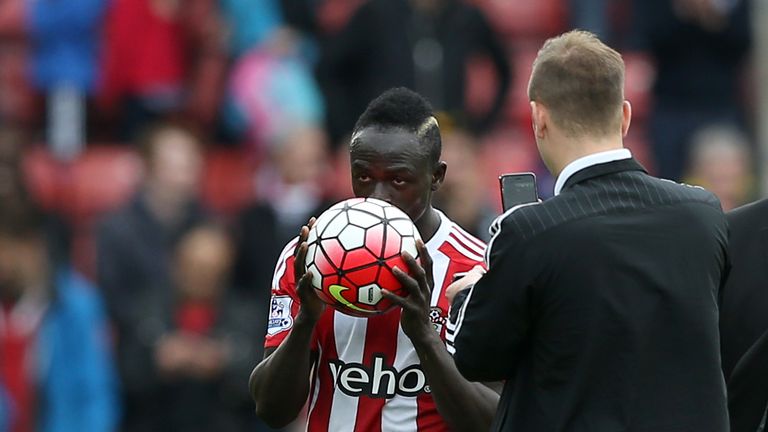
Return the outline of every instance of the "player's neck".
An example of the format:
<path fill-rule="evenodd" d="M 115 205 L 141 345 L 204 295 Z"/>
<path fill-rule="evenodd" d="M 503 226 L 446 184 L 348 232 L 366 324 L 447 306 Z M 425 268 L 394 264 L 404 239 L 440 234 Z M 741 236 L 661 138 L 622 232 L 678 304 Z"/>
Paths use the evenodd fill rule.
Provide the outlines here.
<path fill-rule="evenodd" d="M 425 211 L 423 215 L 415 224 L 424 242 L 427 243 L 435 234 L 439 228 L 441 223 L 441 218 L 437 211 L 430 205 Z"/>

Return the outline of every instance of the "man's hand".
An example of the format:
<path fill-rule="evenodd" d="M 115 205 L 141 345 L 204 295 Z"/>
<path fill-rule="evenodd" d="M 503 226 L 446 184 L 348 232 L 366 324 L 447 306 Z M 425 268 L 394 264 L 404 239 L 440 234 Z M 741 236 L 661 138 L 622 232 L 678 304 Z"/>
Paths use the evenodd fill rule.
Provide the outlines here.
<path fill-rule="evenodd" d="M 297 318 L 300 321 L 305 320 L 314 325 L 319 319 L 325 309 L 325 303 L 317 296 L 311 283 L 312 275 L 306 272 L 306 256 L 308 248 L 307 239 L 311 228 L 314 224 L 316 220 L 314 217 L 309 220 L 308 224 L 301 228 L 298 241 L 294 253 L 294 273 L 297 291 L 301 304 Z"/>
<path fill-rule="evenodd" d="M 446 296 L 451 304 L 456 295 L 461 291 L 468 288 L 476 283 L 485 273 L 485 269 L 481 266 L 477 265 L 468 272 L 461 278 L 450 284 L 446 289 Z"/>
<path fill-rule="evenodd" d="M 416 244 L 422 266 L 407 252 L 402 253 L 402 257 L 408 267 L 410 274 L 398 268 L 393 268 L 393 274 L 403 286 L 408 293 L 406 297 L 399 296 L 387 290 L 382 290 L 382 296 L 402 307 L 401 326 L 406 335 L 415 343 L 429 337 L 437 335 L 429 318 L 431 296 L 433 285 L 432 260 L 422 240 L 417 240 Z"/>

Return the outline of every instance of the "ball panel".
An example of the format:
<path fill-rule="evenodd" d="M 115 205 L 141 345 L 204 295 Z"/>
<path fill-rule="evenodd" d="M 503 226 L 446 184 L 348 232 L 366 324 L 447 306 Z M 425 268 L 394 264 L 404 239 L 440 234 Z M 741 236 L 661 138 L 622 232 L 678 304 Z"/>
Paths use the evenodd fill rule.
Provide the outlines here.
<path fill-rule="evenodd" d="M 403 237 L 401 245 L 401 252 L 407 252 L 414 258 L 418 257 L 418 252 L 416 246 L 416 237 Z"/>
<path fill-rule="evenodd" d="M 339 235 L 338 238 L 344 248 L 348 251 L 358 248 L 362 247 L 365 242 L 365 229 L 352 225 L 346 225 Z"/>
<path fill-rule="evenodd" d="M 378 304 L 382 297 L 381 292 L 381 288 L 376 284 L 369 284 L 358 289 L 358 302 L 372 306 Z"/>
<path fill-rule="evenodd" d="M 327 238 L 334 237 L 338 236 L 347 225 L 348 221 L 346 216 L 346 212 L 340 212 L 336 217 L 331 220 L 324 229 L 319 231 L 322 238 Z"/>
<path fill-rule="evenodd" d="M 313 264 L 322 276 L 332 275 L 337 273 L 338 269 L 329 259 L 324 253 L 320 252 L 316 254 Z"/>
<path fill-rule="evenodd" d="M 396 219 L 402 219 L 409 220 L 408 216 L 404 212 L 398 208 L 394 206 L 389 206 L 384 208 L 384 213 L 385 217 L 389 220 Z"/>
<path fill-rule="evenodd" d="M 365 244 L 366 248 L 373 252 L 377 256 L 382 256 L 383 243 L 385 232 L 385 228 L 384 224 L 380 224 L 366 230 L 365 239 Z"/>
<path fill-rule="evenodd" d="M 333 265 L 337 268 L 341 268 L 344 258 L 346 251 L 341 244 L 338 239 L 334 238 L 324 239 L 320 242 L 320 247 L 318 251 L 322 250 L 327 257 Z M 316 255 L 320 255 L 318 252 Z"/>
<path fill-rule="evenodd" d="M 363 228 L 369 228 L 383 221 L 379 218 L 374 216 L 366 212 L 353 209 L 348 210 L 348 218 L 350 223 L 356 226 Z"/>
<path fill-rule="evenodd" d="M 399 219 L 397 220 L 389 221 L 389 225 L 395 230 L 402 236 L 412 236 L 414 231 L 414 227 L 412 222 L 409 220 Z"/>
<path fill-rule="evenodd" d="M 353 285 L 353 286 L 357 288 L 375 283 L 379 272 L 380 266 L 378 265 L 373 265 L 356 270 L 352 271 L 345 274 L 345 279 L 349 280 Z"/>
<path fill-rule="evenodd" d="M 369 213 L 377 217 L 381 218 L 385 218 L 384 208 L 376 202 L 372 201 L 367 201 L 355 205 L 352 207 L 353 209 Z"/>
<path fill-rule="evenodd" d="M 385 257 L 395 255 L 400 253 L 401 249 L 402 237 L 395 230 L 388 226 L 385 230 L 386 234 L 386 237 L 382 254 Z"/>
<path fill-rule="evenodd" d="M 378 259 L 375 255 L 365 248 L 359 248 L 346 253 L 344 261 L 341 267 L 347 269 L 352 269 L 356 268 L 370 265 L 376 263 Z"/>

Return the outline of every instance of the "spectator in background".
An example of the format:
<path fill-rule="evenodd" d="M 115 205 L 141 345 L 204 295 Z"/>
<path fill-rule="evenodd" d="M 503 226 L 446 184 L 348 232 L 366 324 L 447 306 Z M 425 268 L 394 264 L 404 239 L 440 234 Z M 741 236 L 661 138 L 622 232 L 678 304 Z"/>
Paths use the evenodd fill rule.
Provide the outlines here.
<path fill-rule="evenodd" d="M 26 142 L 24 133 L 18 129 L 0 125 L 0 220 L 20 220 L 32 211 L 37 211 L 37 203 L 27 187 L 23 170 L 23 152 Z M 68 261 L 70 255 L 69 250 L 71 242 L 71 228 L 61 216 L 47 211 L 43 216 L 50 257 L 54 262 L 61 262 Z"/>
<path fill-rule="evenodd" d="M 227 24 L 229 52 L 232 59 L 236 59 L 243 55 L 251 49 L 260 45 L 269 38 L 275 30 L 283 24 L 279 0 L 221 0 L 222 16 Z"/>
<path fill-rule="evenodd" d="M 261 311 L 267 311 L 274 266 L 281 250 L 288 241 L 295 236 L 296 230 L 312 216 L 317 216 L 333 203 L 326 200 L 326 192 L 323 188 L 330 176 L 328 160 L 326 137 L 319 128 L 306 128 L 297 130 L 288 130 L 284 139 L 272 146 L 269 161 L 263 165 L 256 180 L 258 202 L 243 211 L 238 223 L 236 285 L 247 288 L 255 299 Z M 253 317 L 260 329 L 266 328 L 266 313 Z M 263 343 L 259 340 L 253 340 L 258 346 L 257 360 L 261 358 Z"/>
<path fill-rule="evenodd" d="M 243 432 L 251 430 L 256 420 L 249 402 L 247 386 L 242 385 L 253 359 L 258 337 L 263 331 L 255 317 L 266 314 L 266 308 L 255 310 L 251 301 L 239 297 L 227 286 L 233 255 L 233 248 L 227 235 L 219 227 L 202 225 L 191 229 L 177 244 L 172 263 L 172 278 L 170 286 L 138 293 L 134 301 L 142 311 L 142 321 L 136 331 L 120 339 L 123 378 L 126 388 L 135 394 L 132 416 L 127 419 L 125 430 L 129 432 L 159 431 L 176 432 Z"/>
<path fill-rule="evenodd" d="M 97 64 L 101 38 L 100 32 L 107 0 L 43 0 L 39 1 L 28 1 L 28 31 L 32 44 L 31 70 L 34 87 L 45 95 L 48 111 L 47 142 L 56 156 L 65 159 L 73 158 L 81 151 L 86 139 L 86 97 L 93 93 L 97 80 Z"/>
<path fill-rule="evenodd" d="M 18 432 L 48 431 L 55 432 L 111 432 L 117 429 L 119 412 L 117 396 L 117 379 L 110 350 L 108 321 L 97 290 L 65 264 L 51 260 L 48 254 L 42 215 L 31 210 L 20 217 L 0 218 L 0 395 L 0 405 L 0 425 L 4 421 L 10 426 L 3 431 Z"/>
<path fill-rule="evenodd" d="M 103 61 L 103 80 L 99 99 L 102 109 L 120 118 L 119 137 L 124 140 L 135 138 L 135 132 L 152 122 L 172 115 L 189 114 L 197 122 L 207 126 L 212 122 L 219 104 L 217 97 L 221 92 L 220 86 L 223 82 L 225 37 L 214 0 L 115 0 L 107 17 L 105 53 Z"/>
<path fill-rule="evenodd" d="M 746 203 L 752 198 L 752 188 L 753 178 L 751 170 L 751 162 L 750 149 L 746 137 L 735 128 L 726 126 L 716 125 L 707 128 L 696 133 L 693 138 L 689 166 L 687 182 L 701 186 L 714 193 L 720 199 L 723 210 L 728 211 Z"/>
<path fill-rule="evenodd" d="M 363 112 L 368 102 L 386 89 L 398 86 L 408 87 L 425 96 L 436 109 L 460 118 L 470 117 L 465 109 L 466 67 L 469 60 L 475 55 L 488 55 L 493 62 L 498 82 L 495 98 L 489 111 L 479 117 L 468 118 L 473 132 L 483 132 L 492 126 L 502 111 L 511 78 L 511 71 L 507 53 L 480 9 L 459 0 L 369 0 L 358 9 L 343 30 L 330 41 L 321 60 L 320 75 L 329 109 L 329 125 L 333 140 L 337 141 L 351 130 L 359 114 Z"/>
<path fill-rule="evenodd" d="M 177 124 L 160 124 L 150 129 L 143 138 L 141 146 L 145 169 L 143 183 L 131 202 L 104 221 L 97 235 L 97 269 L 99 284 L 104 291 L 119 338 L 135 338 L 142 325 L 144 312 L 135 300 L 149 292 L 167 290 L 171 283 L 171 255 L 180 238 L 193 227 L 205 219 L 206 212 L 199 201 L 198 192 L 202 169 L 201 143 L 191 131 Z M 141 395 L 132 392 L 131 383 L 126 383 L 125 393 L 126 411 L 126 421 L 130 422 L 136 413 L 134 404 L 141 400 Z M 123 374 L 128 365 L 120 363 Z M 120 353 L 120 358 L 124 358 L 124 353 Z"/>
<path fill-rule="evenodd" d="M 26 25 L 25 12 L 27 0 L 0 0 L 0 122 L 10 122 L 26 126 L 34 122 L 34 98 L 28 80 L 27 62 L 28 45 L 26 41 Z"/>
<path fill-rule="evenodd" d="M 450 175 L 446 176 L 440 191 L 435 194 L 435 206 L 445 212 L 446 215 L 475 236 L 487 242 L 490 238 L 488 230 L 492 221 L 499 214 L 491 206 L 481 178 L 483 174 L 477 152 L 477 144 L 472 135 L 459 129 L 451 129 L 443 127 L 442 158 L 450 167 Z M 445 125 L 446 121 L 440 124 Z"/>
<path fill-rule="evenodd" d="M 743 125 L 739 86 L 741 67 L 750 47 L 751 30 L 748 0 L 721 1 L 717 0 L 640 0 L 634 2 L 634 11 L 638 22 L 639 40 L 656 60 L 658 70 L 654 90 L 655 101 L 649 130 L 659 176 L 672 179 L 680 179 L 684 170 L 693 133 L 709 124 L 726 122 Z"/>
<path fill-rule="evenodd" d="M 252 151 L 262 157 L 265 146 L 282 139 L 281 135 L 293 129 L 320 127 L 324 120 L 324 105 L 310 68 L 300 51 L 301 35 L 286 27 L 278 27 L 267 36 L 267 41 L 245 53 L 237 62 L 232 72 L 229 91 L 232 103 L 229 122 L 235 129 L 244 129 Z"/>

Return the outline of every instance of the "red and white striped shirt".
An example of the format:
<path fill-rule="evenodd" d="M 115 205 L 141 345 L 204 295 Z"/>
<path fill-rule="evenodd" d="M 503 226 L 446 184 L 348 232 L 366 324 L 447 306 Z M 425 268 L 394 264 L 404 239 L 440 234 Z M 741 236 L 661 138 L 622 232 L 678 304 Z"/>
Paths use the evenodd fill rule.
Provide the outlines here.
<path fill-rule="evenodd" d="M 447 427 L 437 409 L 414 347 L 400 326 L 401 311 L 397 309 L 385 314 L 367 318 L 359 318 L 346 315 L 327 307 L 315 329 L 311 348 L 320 354 L 314 368 L 312 389 L 309 397 L 307 430 L 340 432 L 375 431 L 445 431 Z M 433 261 L 434 290 L 432 295 L 430 317 L 435 328 L 445 341 L 449 302 L 444 292 L 456 275 L 468 271 L 477 265 L 483 265 L 485 245 L 441 213 L 441 226 L 426 246 Z M 273 278 L 269 325 L 264 347 L 270 348 L 279 346 L 291 329 L 299 307 L 293 272 L 293 253 L 297 240 L 293 239 L 283 250 Z"/>

